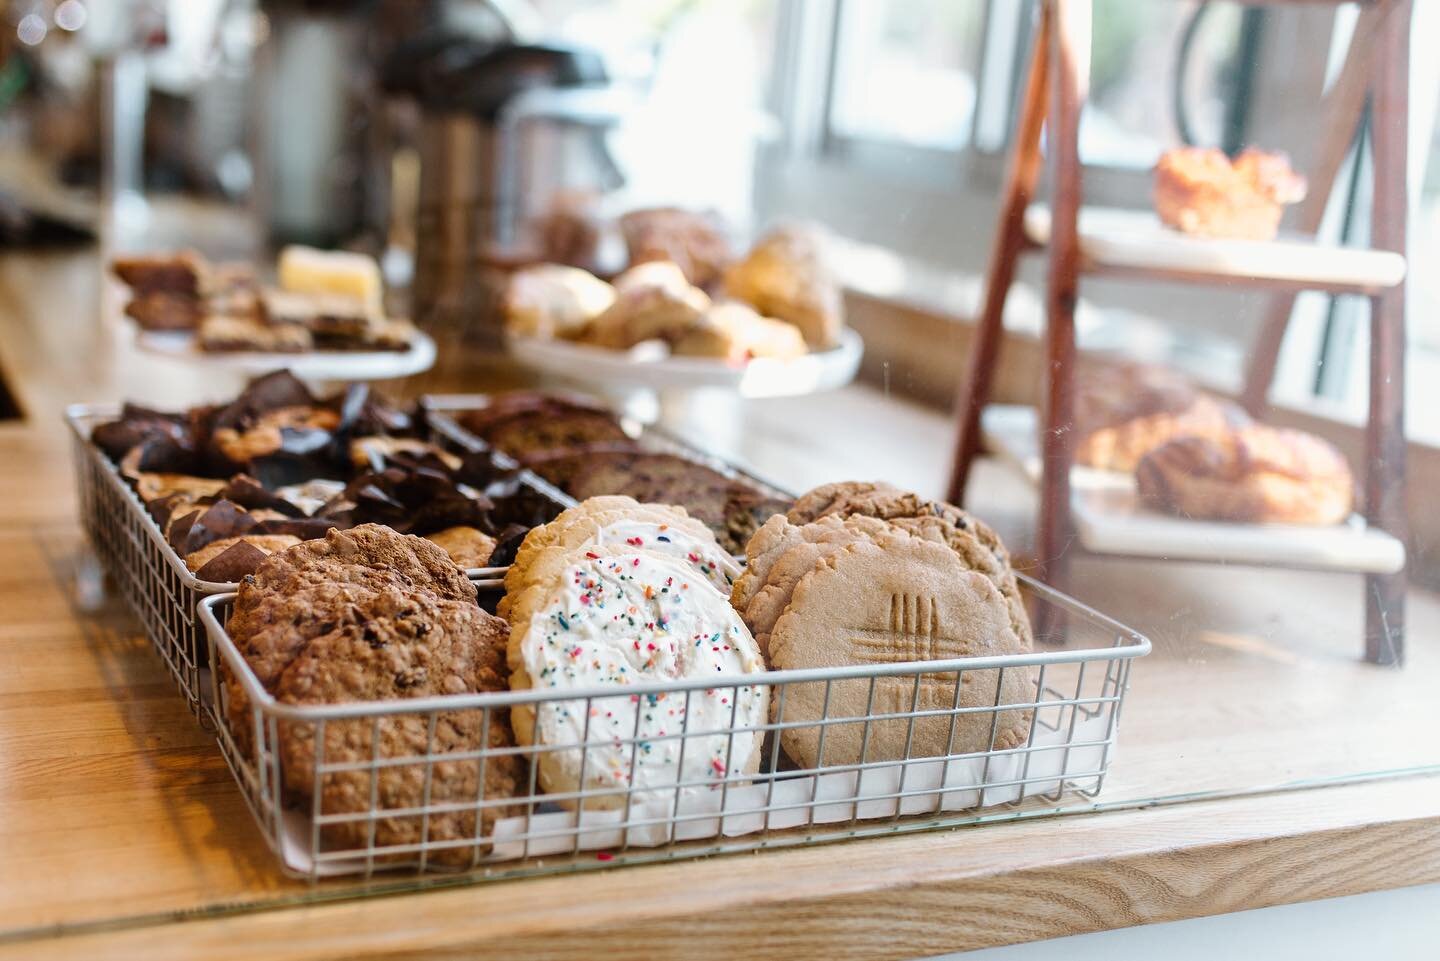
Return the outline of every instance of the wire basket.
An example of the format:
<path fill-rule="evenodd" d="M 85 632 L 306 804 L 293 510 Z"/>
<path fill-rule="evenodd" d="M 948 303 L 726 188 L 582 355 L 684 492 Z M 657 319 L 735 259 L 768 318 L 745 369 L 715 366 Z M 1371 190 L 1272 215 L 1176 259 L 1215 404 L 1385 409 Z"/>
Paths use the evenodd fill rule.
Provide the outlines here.
<path fill-rule="evenodd" d="M 211 719 L 200 703 L 212 689 L 205 677 L 210 659 L 197 604 L 204 598 L 237 590 L 237 583 L 204 581 L 194 576 L 115 464 L 89 440 L 93 427 L 119 417 L 122 409 L 116 404 L 70 405 L 65 415 L 73 437 L 81 523 L 90 543 L 165 664 L 192 712 L 207 726 Z M 521 473 L 520 482 L 554 504 L 557 513 L 575 502 L 527 471 Z M 444 433 L 430 429 L 430 440 L 440 445 L 469 452 L 475 448 L 456 443 Z M 494 464 L 501 469 L 514 469 L 514 462 L 492 453 Z M 492 576 L 494 568 L 479 568 L 467 572 L 474 577 Z"/>
<path fill-rule="evenodd" d="M 220 745 L 261 831 L 288 874 L 313 879 L 399 869 L 418 873 L 467 870 L 481 877 L 511 877 L 959 825 L 1021 813 L 1026 803 L 1099 793 L 1111 762 L 1132 661 L 1150 651 L 1149 639 L 1061 593 L 1021 577 L 1034 604 L 1056 608 L 1068 626 L 1066 649 L 1020 655 L 876 664 L 569 691 L 532 690 L 375 702 L 295 705 L 279 702 L 262 686 L 225 630 L 234 595 L 209 596 L 200 604 L 213 658 L 237 679 L 246 699 L 231 730 L 229 689 L 216 678 L 212 707 Z M 571 744 L 516 743 L 498 738 L 515 710 L 584 712 L 584 734 Z M 751 724 L 729 709 L 729 724 L 690 723 L 696 698 L 727 698 L 732 706 L 760 691 L 768 694 L 770 710 Z M 682 718 L 676 731 L 640 734 L 640 712 L 666 706 Z M 549 763 L 578 769 L 572 789 L 542 791 L 537 771 Z M 620 710 L 635 714 L 633 731 L 592 735 L 591 720 Z M 673 775 L 656 775 L 651 752 L 674 759 Z M 1023 672 L 1019 698 L 1003 694 L 1015 672 Z M 814 753 L 809 766 L 790 757 L 797 744 Z M 618 772 L 610 779 L 597 775 L 608 763 Z"/>

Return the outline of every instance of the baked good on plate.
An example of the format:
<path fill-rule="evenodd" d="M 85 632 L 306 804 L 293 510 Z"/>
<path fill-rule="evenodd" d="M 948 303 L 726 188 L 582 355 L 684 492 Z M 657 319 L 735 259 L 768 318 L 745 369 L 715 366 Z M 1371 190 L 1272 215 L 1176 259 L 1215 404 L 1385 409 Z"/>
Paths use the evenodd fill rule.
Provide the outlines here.
<path fill-rule="evenodd" d="M 1170 369 L 1149 365 L 1119 363 L 1081 365 L 1075 395 L 1076 464 L 1112 471 L 1130 473 L 1146 453 L 1173 438 L 1184 436 L 1222 436 L 1249 420 L 1240 408 L 1197 390 L 1185 377 Z"/>
<path fill-rule="evenodd" d="M 517 271 L 509 278 L 500 308 L 506 329 L 513 334 L 533 337 L 575 339 L 583 335 L 591 323 L 614 303 L 616 295 L 611 285 L 582 269 L 555 264 L 544 264 Z"/>
<path fill-rule="evenodd" d="M 1306 179 L 1292 171 L 1285 155 L 1248 148 L 1232 161 L 1219 150 L 1185 146 L 1164 152 L 1155 169 L 1154 202 L 1162 223 L 1187 233 L 1204 236 L 1264 240 L 1275 238 L 1284 206 L 1302 200 L 1306 192 Z"/>
<path fill-rule="evenodd" d="M 670 262 L 656 261 L 634 267 L 617 277 L 615 283 L 616 299 L 604 312 L 598 315 L 578 339 L 599 346 L 614 349 L 627 349 L 645 341 L 658 340 L 669 342 L 697 324 L 711 303 L 704 291 L 690 284 L 678 266 Z"/>
<path fill-rule="evenodd" d="M 805 355 L 808 350 L 798 328 L 788 323 L 760 316 L 753 308 L 737 301 L 716 303 L 703 313 L 693 325 L 672 339 L 671 350 L 673 355 L 717 358 L 733 364 L 740 364 L 754 358 L 770 358 L 789 360 Z"/>
<path fill-rule="evenodd" d="M 632 210 L 620 218 L 620 226 L 632 265 L 655 261 L 669 261 L 678 265 L 689 282 L 699 287 L 707 287 L 719 280 L 724 269 L 734 257 L 722 223 L 716 214 L 671 207 Z"/>
<path fill-rule="evenodd" d="M 1354 480 L 1344 456 L 1330 443 L 1304 432 L 1253 424 L 1221 436 L 1176 438 L 1147 454 L 1136 468 L 1137 491 L 1143 504 L 1162 511 L 1188 517 L 1239 522 L 1323 525 L 1340 523 L 1348 517 L 1354 506 Z"/>
<path fill-rule="evenodd" d="M 725 271 L 725 293 L 754 307 L 760 314 L 790 323 L 799 329 L 809 347 L 816 351 L 837 346 L 844 321 L 841 288 L 824 261 L 824 238 L 813 229 L 791 227 L 775 229 L 765 235 L 745 257 Z"/>

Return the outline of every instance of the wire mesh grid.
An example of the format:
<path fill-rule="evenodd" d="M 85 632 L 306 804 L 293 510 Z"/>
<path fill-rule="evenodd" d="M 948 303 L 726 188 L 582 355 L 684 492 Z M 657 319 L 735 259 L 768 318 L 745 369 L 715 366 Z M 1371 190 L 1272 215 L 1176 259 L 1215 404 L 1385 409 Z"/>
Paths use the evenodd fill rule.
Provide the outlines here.
<path fill-rule="evenodd" d="M 208 696 L 212 686 L 207 682 L 209 651 L 197 604 L 205 597 L 238 590 L 237 583 L 204 581 L 194 576 L 119 469 L 89 440 L 92 428 L 121 416 L 119 405 L 72 405 L 65 413 L 73 440 L 81 524 L 93 548 L 169 671 L 192 712 L 207 726 L 211 715 L 202 709 L 202 699 Z M 563 510 L 575 502 L 526 471 L 520 481 Z M 473 449 L 432 428 L 428 438 L 447 449 L 469 451 Z M 514 462 L 492 453 L 497 468 L 513 469 Z M 473 578 L 494 575 L 494 568 L 478 568 L 468 572 Z"/>
<path fill-rule="evenodd" d="M 216 675 L 213 709 L 221 748 L 264 835 L 289 874 L 314 879 L 398 869 L 420 872 L 468 870 L 484 877 L 509 877 L 942 827 L 1019 815 L 1028 806 L 1099 794 L 1112 758 L 1132 661 L 1150 650 L 1148 639 L 1058 592 L 1025 580 L 1034 603 L 1055 606 L 1092 643 L 1032 654 L 875 664 L 568 691 L 516 691 L 383 702 L 284 704 L 265 690 L 225 631 L 234 596 L 211 596 L 200 605 L 213 653 L 228 680 Z M 511 734 L 521 713 L 533 719 L 523 744 Z"/>

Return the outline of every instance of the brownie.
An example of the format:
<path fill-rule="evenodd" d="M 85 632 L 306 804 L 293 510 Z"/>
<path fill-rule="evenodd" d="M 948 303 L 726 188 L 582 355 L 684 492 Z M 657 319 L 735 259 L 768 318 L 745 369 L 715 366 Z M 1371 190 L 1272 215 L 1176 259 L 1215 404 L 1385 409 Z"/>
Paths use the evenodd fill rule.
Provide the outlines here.
<path fill-rule="evenodd" d="M 203 303 L 194 296 L 161 289 L 137 293 L 125 307 L 125 313 L 136 321 L 142 329 L 149 331 L 187 331 L 195 329 L 204 315 Z"/>
<path fill-rule="evenodd" d="M 118 278 L 138 294 L 163 291 L 195 298 L 202 292 L 207 267 L 200 255 L 189 251 L 168 255 L 140 255 L 115 257 L 110 266 Z"/>
<path fill-rule="evenodd" d="M 784 511 L 789 504 L 766 496 L 753 486 L 678 455 L 660 453 L 609 451 L 576 455 L 565 490 L 578 500 L 609 494 L 625 494 L 639 501 L 680 505 L 714 532 L 722 547 L 730 553 L 741 553 L 750 536 L 771 514 Z"/>
<path fill-rule="evenodd" d="M 492 446 L 518 458 L 538 452 L 572 448 L 583 448 L 597 444 L 629 443 L 630 439 L 618 422 L 608 413 L 572 412 L 555 415 L 548 412 L 538 412 L 532 414 L 517 416 L 491 430 L 485 438 Z"/>

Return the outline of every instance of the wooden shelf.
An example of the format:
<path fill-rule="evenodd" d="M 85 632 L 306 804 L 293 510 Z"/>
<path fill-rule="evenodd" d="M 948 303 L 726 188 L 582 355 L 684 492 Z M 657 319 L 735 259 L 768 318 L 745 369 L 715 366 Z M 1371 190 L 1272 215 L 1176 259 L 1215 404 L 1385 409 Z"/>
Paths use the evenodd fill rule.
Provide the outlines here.
<path fill-rule="evenodd" d="M 1188 283 L 1212 283 L 1364 294 L 1373 294 L 1399 285 L 1406 275 L 1406 258 L 1395 252 L 1335 246 L 1303 238 L 1282 237 L 1270 242 L 1193 237 L 1163 226 L 1153 212 L 1107 208 L 1082 208 L 1079 217 L 1079 247 L 1085 272 L 1145 277 Z M 1024 222 L 1026 238 L 1031 243 L 1043 247 L 1050 239 L 1051 218 L 1048 206 L 1036 204 L 1027 208 Z"/>
<path fill-rule="evenodd" d="M 1346 525 L 1320 526 L 1240 524 L 1186 519 L 1162 515 L 1139 505 L 1131 476 L 1076 466 L 1071 475 L 1072 511 L 1081 546 L 1095 554 L 1283 567 L 1351 573 L 1392 573 L 1405 568 L 1405 545 L 1386 532 L 1367 526 L 1362 518 L 1354 515 Z M 992 405 L 981 416 L 986 445 L 1037 485 L 1040 475 L 1037 411 L 1027 406 Z"/>

